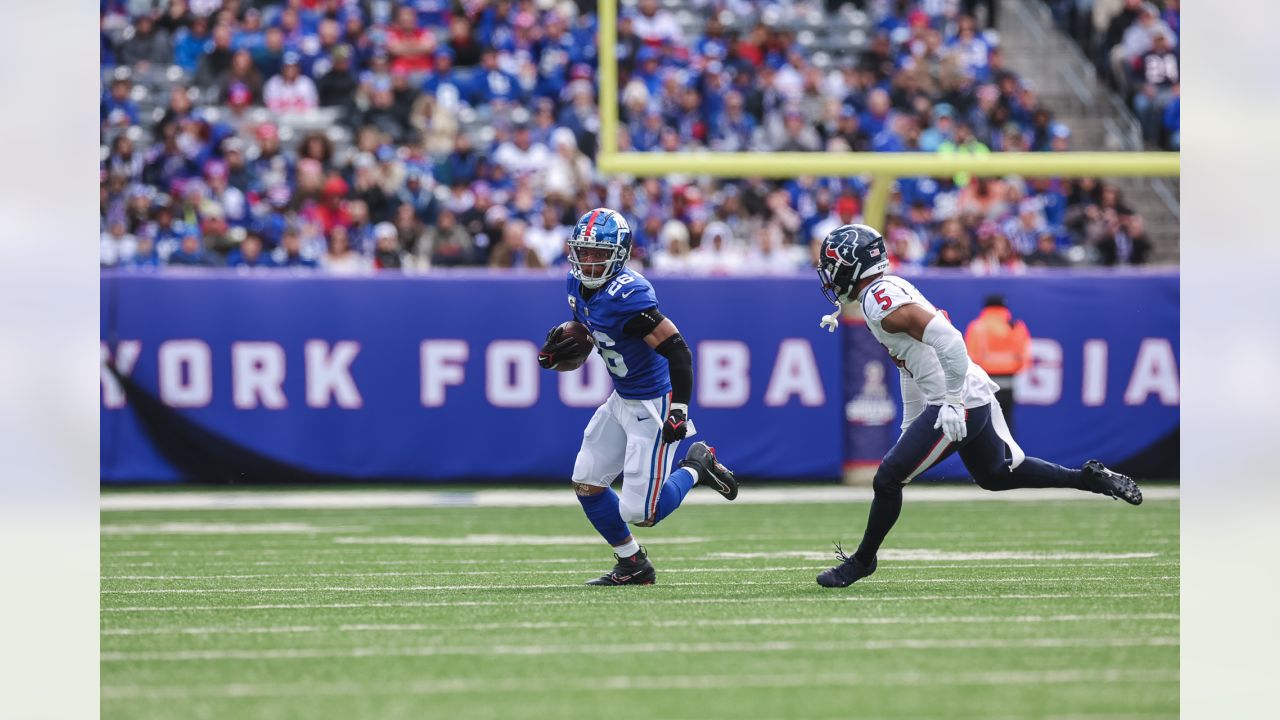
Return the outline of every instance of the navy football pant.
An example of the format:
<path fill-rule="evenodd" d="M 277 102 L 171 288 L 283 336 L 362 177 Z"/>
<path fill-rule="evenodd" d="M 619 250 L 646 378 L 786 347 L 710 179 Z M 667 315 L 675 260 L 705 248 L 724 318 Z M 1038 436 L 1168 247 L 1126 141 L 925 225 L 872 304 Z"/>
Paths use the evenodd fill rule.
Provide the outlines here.
<path fill-rule="evenodd" d="M 860 562 L 869 564 L 901 512 L 903 486 L 956 451 L 979 488 L 995 491 L 1023 488 L 1070 488 L 1086 490 L 1083 473 L 1032 457 L 1025 457 L 1002 437 L 991 414 L 1000 410 L 989 405 L 966 410 L 967 435 L 959 444 L 949 443 L 940 429 L 933 428 L 941 406 L 931 405 L 907 428 L 883 460 L 874 478 L 874 496 L 864 537 L 855 555 Z"/>

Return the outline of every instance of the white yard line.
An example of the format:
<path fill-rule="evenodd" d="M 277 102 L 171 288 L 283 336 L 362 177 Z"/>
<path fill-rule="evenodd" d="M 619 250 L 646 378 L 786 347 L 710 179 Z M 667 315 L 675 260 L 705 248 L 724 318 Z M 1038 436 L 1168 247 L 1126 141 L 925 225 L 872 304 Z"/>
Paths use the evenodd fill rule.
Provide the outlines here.
<path fill-rule="evenodd" d="M 348 545 L 418 545 L 441 546 L 497 546 L 504 547 L 527 546 L 553 546 L 570 545 L 601 546 L 602 542 L 600 535 L 515 535 L 493 534 L 471 534 L 461 537 L 431 536 L 342 536 L 333 538 L 334 543 Z M 710 538 L 698 537 L 680 537 L 663 538 L 663 544 L 691 544 L 711 542 Z"/>
<path fill-rule="evenodd" d="M 927 549 L 884 549 L 876 557 L 881 561 L 936 561 L 1029 560 L 1047 561 L 1052 560 L 1122 560 L 1152 558 L 1159 554 L 1154 552 L 1111 553 L 1105 552 L 1057 552 L 1013 551 L 981 552 L 951 551 Z M 801 551 L 779 551 L 775 552 L 710 552 L 707 557 L 719 559 L 761 559 L 780 558 L 825 559 L 832 557 L 830 552 Z"/>
<path fill-rule="evenodd" d="M 150 492 L 104 493 L 100 500 L 101 511 L 273 509 L 331 509 L 485 507 L 577 507 L 575 496 L 565 488 L 541 490 L 479 490 L 468 492 L 423 490 Z M 939 487 L 913 487 L 908 492 L 909 502 L 963 502 L 983 500 L 1002 502 L 1104 501 L 1096 495 L 1072 490 L 1017 490 L 993 493 L 971 486 L 943 486 Z M 735 503 L 740 504 L 774 504 L 870 502 L 872 489 L 840 486 L 791 488 L 747 486 Z M 1144 490 L 1146 500 L 1177 500 L 1180 494 L 1177 487 L 1161 486 Z M 689 504 L 716 504 L 724 502 L 712 493 L 693 493 L 684 501 Z"/>
<path fill-rule="evenodd" d="M 833 652 L 893 650 L 1048 649 L 1083 647 L 1176 647 L 1180 639 L 1174 636 L 1122 638 L 926 639 L 870 640 L 858 642 L 806 642 L 788 641 L 677 643 L 673 642 L 534 645 L 479 645 L 410 647 L 304 648 L 149 651 L 111 651 L 100 653 L 100 662 L 171 662 L 241 660 L 248 661 L 314 659 L 460 656 L 623 655 L 667 653 L 683 654 L 703 653 Z"/>
<path fill-rule="evenodd" d="M 199 575 L 102 575 L 100 579 L 106 581 L 167 581 L 190 580 L 237 580 L 244 579 L 333 577 L 338 578 L 377 577 L 416 577 L 449 576 L 474 577 L 525 575 L 577 575 L 592 572 L 596 568 L 575 559 L 574 564 L 581 566 L 571 569 L 534 569 L 487 571 L 427 570 L 416 572 L 332 572 L 220 574 L 214 573 Z M 667 567 L 664 561 L 662 573 L 730 573 L 795 572 L 827 569 L 831 564 L 763 567 Z M 953 563 L 933 565 L 911 565 L 895 568 L 895 572 L 946 569 L 997 568 L 1046 568 L 1044 564 Z M 1130 569 L 1135 566 L 1118 563 L 1072 563 L 1069 567 L 1105 567 Z M 1145 563 L 1138 567 L 1177 566 L 1176 562 Z"/>
<path fill-rule="evenodd" d="M 192 522 L 168 522 L 151 524 L 102 524 L 100 532 L 104 535 L 241 535 L 264 534 L 307 534 L 357 532 L 364 531 L 368 528 L 347 526 L 319 526 L 306 523 L 244 523 L 224 522 L 214 523 Z"/>
<path fill-rule="evenodd" d="M 949 624 L 1025 624 L 1126 621 L 1176 621 L 1181 617 L 1176 613 L 1123 613 L 1115 614 L 941 616 L 840 617 L 818 618 L 767 618 L 636 620 L 611 620 L 609 626 L 646 628 L 661 627 L 807 626 L 847 625 Z M 597 622 L 546 621 L 529 622 L 460 624 L 454 623 L 365 624 L 344 624 L 333 626 L 196 627 L 156 628 L 108 628 L 101 632 L 102 636 L 203 635 L 230 635 L 391 632 L 483 631 L 504 630 L 593 628 Z"/>
<path fill-rule="evenodd" d="M 549 689 L 570 691 L 625 690 L 695 690 L 769 687 L 998 686 L 1021 685 L 1078 684 L 1176 683 L 1180 676 L 1176 669 L 1142 670 L 1104 669 L 1057 669 L 1040 671 L 1004 670 L 982 672 L 865 674 L 825 673 L 751 675 L 694 675 L 660 676 L 625 675 L 579 678 L 563 675 L 552 678 L 437 678 L 405 683 L 286 683 L 146 686 L 142 685 L 104 685 L 101 692 L 103 700 L 164 699 L 182 700 L 199 697 L 231 698 L 402 695 L 425 695 L 451 693 L 520 693 L 545 691 Z"/>
<path fill-rule="evenodd" d="M 752 603 L 771 603 L 874 602 L 887 602 L 1007 600 L 1078 600 L 1180 598 L 1179 592 L 1085 593 L 1043 593 L 994 595 L 872 596 L 829 593 L 818 596 L 786 597 L 726 597 L 668 598 L 652 599 L 644 597 L 643 593 L 622 595 L 615 591 L 608 598 L 613 606 L 623 605 L 625 600 L 635 600 L 646 606 L 655 605 L 740 605 Z M 563 606 L 566 602 L 565 598 L 549 599 L 404 601 L 390 602 L 264 604 L 201 606 L 142 606 L 100 607 L 100 613 L 138 612 L 287 610 L 450 607 L 513 607 L 551 605 Z"/>
<path fill-rule="evenodd" d="M 214 546 L 218 537 L 212 536 L 198 548 L 193 548 L 188 541 L 173 542 L 141 537 L 137 542 L 150 549 L 102 550 L 101 557 L 124 557 L 244 557 L 244 549 Z M 268 547 L 255 547 L 252 554 L 266 556 L 329 555 L 350 558 L 365 555 L 374 559 L 381 551 L 378 547 L 341 546 L 317 547 L 309 537 L 294 544 L 292 536 L 283 535 Z M 1048 533 L 1043 540 L 1018 532 L 1016 540 L 1038 545 L 1056 547 L 1114 546 L 1117 542 L 1131 541 L 1131 533 L 1121 532 L 1109 534 L 1088 528 L 1074 528 Z M 840 532 L 818 535 L 811 533 L 746 534 L 738 533 L 723 534 L 707 540 L 721 545 L 740 546 L 750 543 L 767 543 L 773 545 L 803 543 L 829 547 L 832 539 L 840 536 Z M 953 535 L 902 533 L 899 543 L 924 544 L 941 540 L 951 547 L 961 546 L 972 552 L 988 547 L 1003 549 L 1009 547 L 1012 539 L 992 537 L 992 533 L 970 533 L 958 531 Z M 1164 536 L 1154 531 L 1142 539 L 1142 545 L 1177 545 L 1180 541 L 1177 532 Z M 1083 534 L 1088 539 L 1056 540 L 1047 538 L 1061 537 L 1065 533 Z M 113 547 L 127 541 L 126 537 L 113 537 L 109 541 Z M 659 533 L 651 541 L 660 544 L 668 540 Z M 415 546 L 404 546 L 405 554 L 415 552 Z M 423 554 L 435 551 L 428 546 L 418 551 Z M 598 547 L 603 543 L 597 538 L 594 546 Z"/>
<path fill-rule="evenodd" d="M 398 566 L 412 565 L 423 569 L 416 572 L 371 572 L 299 573 L 257 573 L 186 575 L 136 575 L 132 574 L 102 575 L 100 580 L 133 580 L 228 579 L 314 577 L 384 577 L 534 575 L 543 574 L 589 574 L 600 569 L 598 560 L 546 560 L 547 563 L 576 565 L 571 569 L 560 570 L 544 569 L 527 569 L 496 571 L 477 571 L 426 569 L 439 565 L 493 565 L 488 561 L 391 561 L 345 562 L 301 561 L 294 563 L 248 563 L 253 566 L 309 566 L 340 567 L 345 565 Z M 774 571 L 799 571 L 825 569 L 833 563 L 798 566 L 774 567 L 739 566 L 707 568 L 670 566 L 674 562 L 698 560 L 702 558 L 662 558 L 662 573 L 704 572 L 744 573 Z M 939 563 L 894 565 L 894 572 L 911 572 L 966 569 L 1009 569 L 1046 568 L 1046 563 Z M 1083 568 L 1167 568 L 1180 566 L 1179 561 L 1158 561 L 1135 564 L 1112 562 L 1072 562 L 1058 567 Z M 137 568 L 170 567 L 160 563 L 113 563 L 112 567 L 118 570 Z M 201 564 L 205 569 L 246 569 L 245 563 Z M 529 565 L 540 564 L 545 561 L 529 561 Z"/>
<path fill-rule="evenodd" d="M 503 584 L 499 585 L 479 584 L 450 585 L 374 586 L 267 587 L 221 588 L 148 588 L 104 589 L 99 592 L 104 595 L 165 594 L 195 594 L 333 592 L 405 592 L 472 591 L 539 589 L 563 589 L 570 587 L 562 583 L 544 584 Z M 1180 579 L 1175 575 L 1145 576 L 1118 575 L 1095 577 L 1025 577 L 999 578 L 921 578 L 876 580 L 880 584 L 969 584 L 1075 582 L 1160 581 Z M 795 585 L 794 580 L 764 580 L 760 581 L 738 580 L 734 585 Z M 724 586 L 721 581 L 663 583 L 668 587 Z"/>
<path fill-rule="evenodd" d="M 225 569 L 249 569 L 263 567 L 283 567 L 314 566 L 330 568 L 353 567 L 399 567 L 408 566 L 423 568 L 484 565 L 493 566 L 495 560 L 470 558 L 443 558 L 424 557 L 410 560 L 367 559 L 333 559 L 325 560 L 307 559 L 272 561 L 201 561 L 199 567 L 210 570 Z M 904 559 L 895 569 L 911 571 L 926 569 L 991 568 L 1033 568 L 1046 566 L 1043 562 L 1004 562 L 998 563 L 958 562 L 920 563 Z M 578 557 L 574 558 L 534 558 L 502 559 L 502 565 L 574 565 L 580 568 L 593 567 L 599 563 L 599 558 Z M 1177 560 L 1152 561 L 1144 558 L 1137 558 L 1140 562 L 1098 562 L 1066 561 L 1068 567 L 1143 567 L 1176 566 L 1181 563 Z M 105 562 L 101 565 L 121 572 L 137 568 L 169 568 L 175 565 L 189 566 L 188 561 L 175 558 L 167 561 L 120 561 Z M 665 556 L 661 556 L 661 568 L 667 570 L 671 564 L 687 562 L 705 562 L 713 558 L 705 556 Z M 714 558 L 719 563 L 727 563 L 730 568 L 746 569 L 752 567 L 750 558 Z M 822 562 L 833 563 L 832 553 L 822 553 Z M 442 574 L 454 571 L 438 571 Z M 537 572 L 522 570 L 517 572 Z"/>

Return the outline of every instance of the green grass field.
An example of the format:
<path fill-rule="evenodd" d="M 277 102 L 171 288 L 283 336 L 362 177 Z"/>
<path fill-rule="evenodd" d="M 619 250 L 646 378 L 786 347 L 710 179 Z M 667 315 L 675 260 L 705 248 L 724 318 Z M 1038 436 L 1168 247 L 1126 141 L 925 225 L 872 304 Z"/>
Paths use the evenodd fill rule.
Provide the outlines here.
<path fill-rule="evenodd" d="M 1176 718 L 1178 713 L 1178 501 L 1152 499 L 1138 509 L 1091 495 L 1075 501 L 1015 502 L 1000 501 L 925 502 L 931 488 L 913 487 L 874 576 L 845 590 L 825 590 L 813 583 L 816 572 L 830 565 L 833 538 L 855 548 L 865 519 L 866 502 L 763 505 L 687 504 L 659 527 L 637 531 L 659 571 L 657 586 L 597 589 L 579 584 L 613 564 L 575 504 L 558 507 L 484 507 L 115 511 L 102 513 L 102 718 L 342 718 L 984 718 Z"/>

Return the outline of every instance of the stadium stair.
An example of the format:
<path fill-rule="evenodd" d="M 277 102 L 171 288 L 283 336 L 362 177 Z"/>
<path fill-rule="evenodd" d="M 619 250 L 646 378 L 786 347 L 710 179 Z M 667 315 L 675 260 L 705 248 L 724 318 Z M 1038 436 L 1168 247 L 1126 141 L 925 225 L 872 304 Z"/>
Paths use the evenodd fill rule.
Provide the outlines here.
<path fill-rule="evenodd" d="M 1142 136 L 1136 119 L 1120 98 L 1099 80 L 1094 69 L 1071 39 L 1055 27 L 1046 5 L 1020 0 L 1002 0 L 998 29 L 1006 64 L 1032 83 L 1037 93 L 1054 113 L 1056 120 L 1066 123 L 1072 130 L 1072 145 L 1075 150 L 1143 151 Z M 1110 179 L 1120 190 L 1126 203 L 1143 216 L 1153 247 L 1152 264 L 1177 264 L 1179 259 L 1179 182 L 1177 178 L 1132 177 Z"/>

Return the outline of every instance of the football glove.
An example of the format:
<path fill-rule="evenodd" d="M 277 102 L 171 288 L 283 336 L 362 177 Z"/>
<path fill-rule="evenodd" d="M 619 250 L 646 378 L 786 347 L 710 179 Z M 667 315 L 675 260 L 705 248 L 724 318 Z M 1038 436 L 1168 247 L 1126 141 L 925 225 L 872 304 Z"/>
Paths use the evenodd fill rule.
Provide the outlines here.
<path fill-rule="evenodd" d="M 664 442 L 669 444 L 685 438 L 689 431 L 688 410 L 687 405 L 674 402 L 662 428 L 662 437 Z"/>
<path fill-rule="evenodd" d="M 934 426 L 935 429 L 941 428 L 944 436 L 950 443 L 958 443 L 964 440 L 967 434 L 966 412 L 959 397 L 948 396 L 939 410 L 938 416 Z"/>
<path fill-rule="evenodd" d="M 549 331 L 543 346 L 538 355 L 538 363 L 545 369 L 552 369 L 561 361 L 572 355 L 569 351 L 573 350 L 577 345 L 572 338 L 563 337 L 561 326 L 556 326 Z"/>

